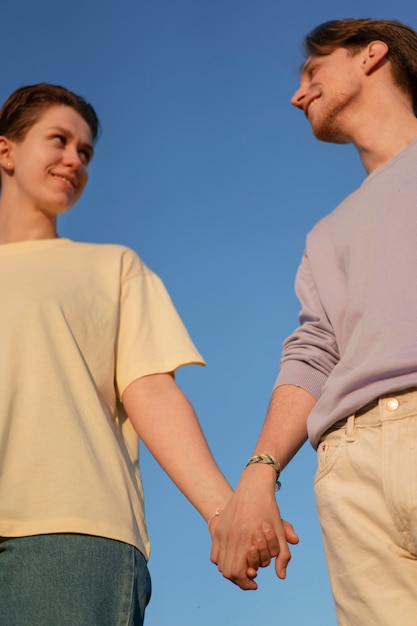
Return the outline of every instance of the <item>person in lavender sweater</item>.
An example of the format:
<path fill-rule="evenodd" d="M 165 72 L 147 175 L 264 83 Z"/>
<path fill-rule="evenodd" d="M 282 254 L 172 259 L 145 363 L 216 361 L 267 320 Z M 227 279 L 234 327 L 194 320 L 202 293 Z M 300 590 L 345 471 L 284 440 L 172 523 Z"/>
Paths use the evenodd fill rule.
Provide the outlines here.
<path fill-rule="evenodd" d="M 290 101 L 306 115 L 316 138 L 328 142 L 354 144 L 368 175 L 361 186 L 310 231 L 296 279 L 296 291 L 301 303 L 300 325 L 284 343 L 280 369 L 266 419 L 250 463 L 245 469 L 235 493 L 216 523 L 211 558 L 222 573 L 244 589 L 255 589 L 256 568 L 267 565 L 274 556 L 277 577 L 284 578 L 290 555 L 273 489 L 279 474 L 308 438 L 318 453 L 315 492 L 338 623 L 351 626 L 415 625 L 417 612 L 417 269 L 417 32 L 397 21 L 346 18 L 317 26 L 305 39 L 306 56 L 299 87 Z M 257 537 L 250 550 L 251 568 L 247 569 L 246 551 L 253 536 Z"/>

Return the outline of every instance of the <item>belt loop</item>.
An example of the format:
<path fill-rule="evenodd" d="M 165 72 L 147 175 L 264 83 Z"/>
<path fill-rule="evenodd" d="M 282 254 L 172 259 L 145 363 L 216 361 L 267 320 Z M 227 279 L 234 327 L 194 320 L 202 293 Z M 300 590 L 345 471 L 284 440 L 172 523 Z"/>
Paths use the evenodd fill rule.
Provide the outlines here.
<path fill-rule="evenodd" d="M 355 440 L 355 414 L 351 414 L 347 419 L 346 426 L 346 441 L 349 442 L 354 442 Z"/>

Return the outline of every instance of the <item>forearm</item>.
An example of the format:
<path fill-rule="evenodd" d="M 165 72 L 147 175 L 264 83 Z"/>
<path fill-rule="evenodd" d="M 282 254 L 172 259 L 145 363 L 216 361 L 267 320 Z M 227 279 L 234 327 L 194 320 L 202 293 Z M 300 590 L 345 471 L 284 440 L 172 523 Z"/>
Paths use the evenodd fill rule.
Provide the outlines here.
<path fill-rule="evenodd" d="M 283 469 L 291 459 L 305 442 L 307 438 L 307 418 L 316 402 L 315 398 L 303 389 L 293 385 L 282 385 L 274 390 L 262 430 L 255 447 L 254 454 L 269 453 L 278 459 Z"/>
<path fill-rule="evenodd" d="M 274 389 L 268 409 L 264 424 L 254 449 L 253 455 L 269 453 L 279 461 L 282 470 L 291 459 L 305 442 L 307 438 L 307 417 L 316 402 L 315 398 L 301 388 L 293 385 L 283 385 Z M 246 467 L 242 473 L 240 483 L 244 483 L 244 488 L 259 489 L 266 491 L 274 487 L 276 476 L 275 471 L 272 466 L 256 463 Z"/>
<path fill-rule="evenodd" d="M 124 392 L 123 403 L 127 413 L 138 435 L 167 474 L 207 521 L 218 507 L 223 507 L 231 497 L 232 491 L 230 486 L 219 469 L 211 453 L 193 408 L 170 374 L 161 374 L 141 378 L 133 382 Z"/>

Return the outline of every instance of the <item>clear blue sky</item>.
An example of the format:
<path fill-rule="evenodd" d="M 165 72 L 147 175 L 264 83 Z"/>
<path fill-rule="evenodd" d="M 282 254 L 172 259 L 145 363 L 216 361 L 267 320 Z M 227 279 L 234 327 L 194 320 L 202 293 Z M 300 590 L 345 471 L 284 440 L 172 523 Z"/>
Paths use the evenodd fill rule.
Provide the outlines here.
<path fill-rule="evenodd" d="M 61 223 L 61 235 L 80 240 L 121 243 L 132 247 L 163 279 L 191 335 L 208 362 L 207 368 L 188 367 L 179 373 L 178 381 L 196 408 L 213 452 L 228 479 L 235 485 L 261 427 L 278 366 L 282 341 L 297 324 L 298 303 L 293 293 L 293 281 L 308 229 L 360 183 L 365 174 L 352 147 L 320 144 L 312 136 L 304 116 L 288 104 L 297 84 L 302 37 L 322 20 L 346 17 L 377 17 L 400 19 L 417 29 L 415 6 L 407 0 L 350 0 L 283 3 L 275 0 L 73 0 L 69 4 L 54 0 L 12 0 L 2 6 L 2 64 L 0 95 L 2 101 L 19 85 L 43 81 L 62 84 L 85 96 L 96 107 L 104 128 L 91 169 L 90 184 L 81 201 Z M 308 444 L 284 472 L 279 500 L 283 515 L 293 523 L 300 536 L 285 583 L 276 579 L 272 568 L 260 572 L 258 592 L 244 593 L 220 576 L 208 559 L 210 544 L 205 524 L 144 449 L 141 453 L 152 545 L 150 568 L 153 580 L 153 597 L 147 613 L 147 626 L 250 626 L 261 623 L 291 626 L 334 626 L 335 620 L 312 491 L 316 455 Z"/>

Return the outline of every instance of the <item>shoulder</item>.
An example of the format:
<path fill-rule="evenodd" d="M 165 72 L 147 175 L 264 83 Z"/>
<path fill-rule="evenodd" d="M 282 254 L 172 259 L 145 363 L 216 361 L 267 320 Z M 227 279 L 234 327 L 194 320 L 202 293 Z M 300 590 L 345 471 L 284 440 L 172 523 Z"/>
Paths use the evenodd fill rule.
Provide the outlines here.
<path fill-rule="evenodd" d="M 333 235 L 339 233 L 341 229 L 346 228 L 350 230 L 350 226 L 355 222 L 355 214 L 361 215 L 363 206 L 361 187 L 360 187 L 339 203 L 339 205 L 316 223 L 307 235 L 307 242 L 311 242 L 317 240 L 327 239 Z"/>
<path fill-rule="evenodd" d="M 74 253 L 85 256 L 91 262 L 103 263 L 108 267 L 119 268 L 121 274 L 125 279 L 135 275 L 147 275 L 153 273 L 132 248 L 120 244 L 106 243 L 71 242 L 72 248 Z"/>

